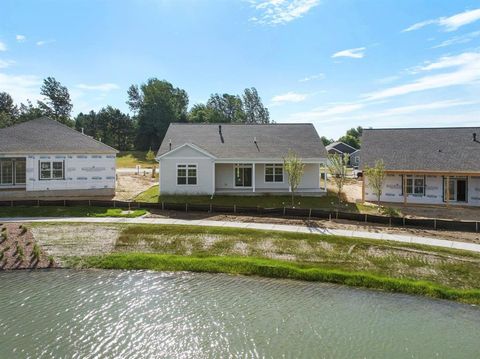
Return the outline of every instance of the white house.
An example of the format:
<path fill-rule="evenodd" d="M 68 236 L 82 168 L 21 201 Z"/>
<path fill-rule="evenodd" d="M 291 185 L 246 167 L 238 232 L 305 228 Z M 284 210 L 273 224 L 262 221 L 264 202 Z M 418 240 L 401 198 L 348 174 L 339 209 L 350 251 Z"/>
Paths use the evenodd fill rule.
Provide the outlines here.
<path fill-rule="evenodd" d="M 10 199 L 53 198 L 61 198 L 82 197 L 86 198 L 111 197 L 115 196 L 115 160 L 117 151 L 110 147 L 56 121 L 45 118 L 41 118 L 22 123 L 6 128 L 0 129 L 0 200 Z"/>
<path fill-rule="evenodd" d="M 302 195 L 322 195 L 326 193 L 326 184 L 323 180 L 326 170 L 327 153 L 315 129 L 312 124 L 273 124 L 255 125 L 233 124 L 171 124 L 158 151 L 157 159 L 159 163 L 160 183 L 160 193 L 165 194 L 244 194 L 289 193 L 289 186 L 287 176 L 284 170 L 283 159 L 290 150 L 295 152 L 305 164 L 303 177 L 297 191 Z"/>
<path fill-rule="evenodd" d="M 382 202 L 400 202 L 411 204 L 450 204 L 476 206 L 480 206 L 480 127 L 459 127 L 455 128 L 421 128 L 399 129 L 365 129 L 362 136 L 362 153 L 360 161 L 362 170 L 367 166 L 373 167 L 376 161 L 380 160 L 384 162 L 387 175 L 381 198 Z M 368 185 L 368 179 L 364 179 L 363 199 L 367 201 L 376 201 L 376 196 Z"/>

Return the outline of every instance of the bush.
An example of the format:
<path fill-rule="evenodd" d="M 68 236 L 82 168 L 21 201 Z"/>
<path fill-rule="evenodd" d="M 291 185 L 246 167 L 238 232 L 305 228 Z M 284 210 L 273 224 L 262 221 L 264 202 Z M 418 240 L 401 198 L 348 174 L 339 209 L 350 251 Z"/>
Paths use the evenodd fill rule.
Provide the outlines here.
<path fill-rule="evenodd" d="M 24 251 L 22 247 L 18 245 L 17 244 L 17 248 L 16 253 L 19 259 L 19 260 L 23 261 L 24 257 Z"/>
<path fill-rule="evenodd" d="M 32 254 L 33 257 L 38 260 L 40 257 L 41 251 L 39 245 L 35 243 L 33 247 Z"/>
<path fill-rule="evenodd" d="M 20 225 L 19 228 L 20 230 L 21 228 L 20 235 L 24 235 L 27 231 L 27 227 L 23 226 L 25 225 Z"/>

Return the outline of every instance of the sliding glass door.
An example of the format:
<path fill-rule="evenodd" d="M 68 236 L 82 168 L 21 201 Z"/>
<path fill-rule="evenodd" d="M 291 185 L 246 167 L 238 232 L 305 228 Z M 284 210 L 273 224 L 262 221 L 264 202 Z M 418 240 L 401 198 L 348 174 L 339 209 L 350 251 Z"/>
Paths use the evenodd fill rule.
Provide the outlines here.
<path fill-rule="evenodd" d="M 235 187 L 252 187 L 252 165 L 250 164 L 236 164 L 235 167 L 234 175 Z"/>

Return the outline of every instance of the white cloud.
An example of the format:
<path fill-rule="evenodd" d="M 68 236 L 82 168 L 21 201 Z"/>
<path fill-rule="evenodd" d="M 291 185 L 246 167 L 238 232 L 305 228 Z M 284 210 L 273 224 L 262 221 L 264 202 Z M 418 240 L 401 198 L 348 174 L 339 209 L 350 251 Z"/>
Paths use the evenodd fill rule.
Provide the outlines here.
<path fill-rule="evenodd" d="M 361 48 L 356 48 L 343 50 L 335 53 L 332 56 L 332 58 L 344 57 L 355 58 L 363 58 L 364 56 L 364 51 L 367 49 L 364 47 L 359 47 Z"/>
<path fill-rule="evenodd" d="M 82 84 L 78 84 L 77 87 L 84 90 L 89 90 L 106 92 L 118 89 L 120 88 L 117 84 L 111 83 L 101 83 L 103 84 L 92 85 Z"/>
<path fill-rule="evenodd" d="M 468 10 L 464 12 L 456 14 L 452 16 L 448 17 L 442 17 L 435 19 L 428 20 L 417 23 L 403 30 L 402 32 L 407 32 L 417 30 L 424 27 L 428 25 L 435 24 L 441 27 L 446 31 L 454 31 L 463 26 L 480 20 L 480 9 L 475 9 L 473 10 Z"/>
<path fill-rule="evenodd" d="M 325 77 L 326 76 L 322 73 L 319 73 L 319 74 L 308 76 L 299 80 L 299 82 L 306 82 L 314 80 L 324 79 Z"/>
<path fill-rule="evenodd" d="M 275 96 L 271 99 L 272 104 L 277 105 L 285 103 L 296 103 L 305 101 L 308 96 L 307 94 L 304 94 L 292 92 L 289 92 L 284 94 Z"/>
<path fill-rule="evenodd" d="M 41 41 L 37 41 L 36 44 L 38 46 L 42 46 L 55 42 L 55 40 L 39 40 Z"/>
<path fill-rule="evenodd" d="M 42 81 L 38 76 L 30 75 L 11 75 L 3 73 L 0 73 L 0 89 L 10 94 L 17 103 L 24 102 L 28 99 L 34 101 L 41 98 L 39 89 L 41 85 Z"/>
<path fill-rule="evenodd" d="M 7 48 L 6 44 L 0 41 L 0 51 L 6 51 L 7 49 Z"/>
<path fill-rule="evenodd" d="M 474 39 L 475 38 L 480 36 L 480 31 L 476 31 L 464 35 L 458 36 L 456 36 L 450 39 L 444 41 L 437 45 L 432 47 L 433 48 L 440 48 L 449 46 L 457 44 L 462 44 L 467 43 Z"/>
<path fill-rule="evenodd" d="M 453 71 L 432 75 L 425 76 L 406 84 L 393 87 L 364 95 L 367 101 L 376 100 L 394 97 L 416 92 L 459 85 L 466 85 L 480 82 L 480 52 L 475 53 L 463 53 L 459 55 L 440 58 L 437 62 L 430 63 L 420 68 L 421 71 L 427 71 L 454 68 Z"/>
<path fill-rule="evenodd" d="M 252 6 L 260 13 L 259 16 L 250 17 L 250 21 L 266 25 L 282 25 L 301 17 L 321 2 L 318 0 L 250 0 Z"/>
<path fill-rule="evenodd" d="M 329 106 L 324 107 L 316 108 L 310 111 L 301 112 L 295 113 L 291 115 L 291 120 L 294 122 L 317 121 L 326 122 L 332 121 L 335 116 L 347 113 L 354 112 L 361 109 L 365 107 L 365 104 L 356 102 L 358 103 L 347 103 L 333 104 Z"/>
<path fill-rule="evenodd" d="M 14 61 L 12 60 L 4 60 L 0 59 L 0 69 L 9 67 L 10 65 L 14 64 Z"/>
<path fill-rule="evenodd" d="M 18 34 L 20 35 L 16 35 L 16 37 L 15 37 L 17 42 L 24 42 L 26 40 L 26 36 L 22 35 Z"/>

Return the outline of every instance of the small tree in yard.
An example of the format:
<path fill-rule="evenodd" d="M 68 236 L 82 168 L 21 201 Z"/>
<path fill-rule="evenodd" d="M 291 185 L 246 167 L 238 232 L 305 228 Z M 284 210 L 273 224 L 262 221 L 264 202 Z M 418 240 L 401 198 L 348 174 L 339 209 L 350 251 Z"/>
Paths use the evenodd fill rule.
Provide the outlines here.
<path fill-rule="evenodd" d="M 345 154 L 342 156 L 337 154 L 333 154 L 328 156 L 327 167 L 332 177 L 334 182 L 337 189 L 337 194 L 339 202 L 341 202 L 341 196 L 344 185 L 346 181 L 347 172 L 347 168 L 346 164 L 348 163 L 349 155 Z"/>
<path fill-rule="evenodd" d="M 380 161 L 376 161 L 375 166 L 370 168 L 371 167 L 366 167 L 364 171 L 365 178 L 364 180 L 368 179 L 368 185 L 373 191 L 377 198 L 377 204 L 380 209 L 380 199 L 383 192 L 383 188 L 386 176 L 385 172 L 385 168 L 383 160 L 378 160 Z"/>
<path fill-rule="evenodd" d="M 304 164 L 300 158 L 299 158 L 295 152 L 289 151 L 287 156 L 284 159 L 284 169 L 287 174 L 288 180 L 290 187 L 291 191 L 292 207 L 294 206 L 294 195 L 301 181 L 303 175 L 304 169 Z"/>
<path fill-rule="evenodd" d="M 149 161 L 154 161 L 155 159 L 155 154 L 150 148 L 146 155 L 146 159 Z M 155 173 L 156 167 L 154 164 L 152 167 L 152 178 L 155 178 Z"/>

